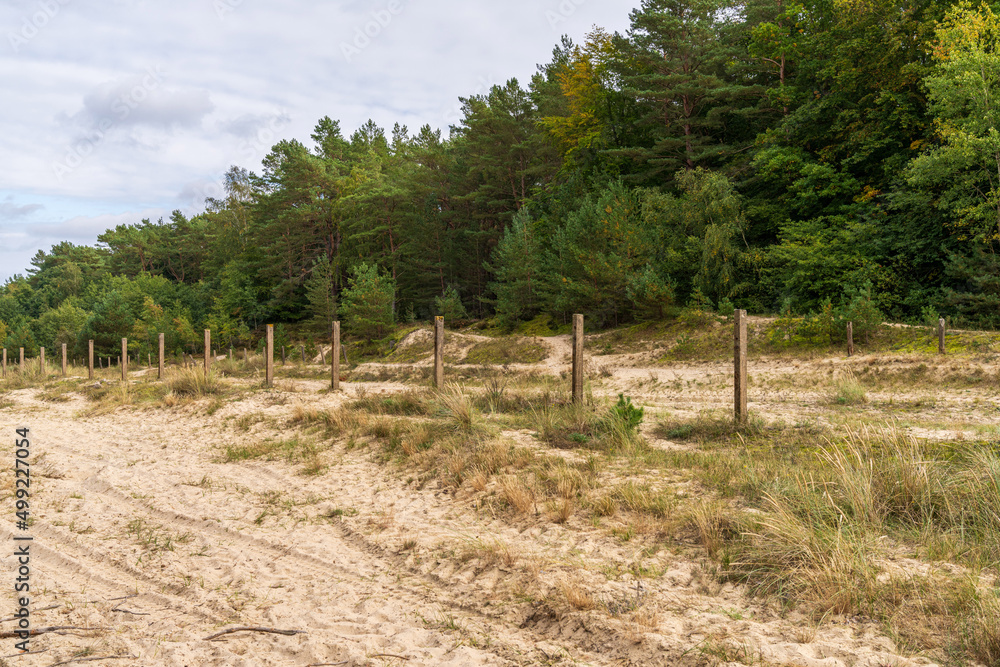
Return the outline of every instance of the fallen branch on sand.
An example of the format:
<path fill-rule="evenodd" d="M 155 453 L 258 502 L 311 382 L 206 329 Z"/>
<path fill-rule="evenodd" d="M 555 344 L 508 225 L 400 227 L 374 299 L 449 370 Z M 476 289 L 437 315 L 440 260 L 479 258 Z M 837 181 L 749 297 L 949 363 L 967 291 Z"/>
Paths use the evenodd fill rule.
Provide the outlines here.
<path fill-rule="evenodd" d="M 49 606 L 35 609 L 32 610 L 33 613 L 54 609 L 63 605 L 59 604 L 54 604 Z M 14 620 L 18 620 L 17 617 L 12 616 L 4 619 L 0 619 L 0 623 Z"/>
<path fill-rule="evenodd" d="M 137 659 L 137 656 L 133 655 L 106 655 L 108 656 L 103 656 L 72 658 L 62 661 L 53 663 L 48 667 L 55 667 L 72 663 L 87 662 L 101 660 L 130 659 Z"/>
<path fill-rule="evenodd" d="M 298 634 L 306 634 L 306 631 L 296 630 L 286 630 L 264 627 L 241 626 L 224 630 L 204 638 L 205 642 L 229 634 L 244 631 L 279 634 L 290 636 Z"/>

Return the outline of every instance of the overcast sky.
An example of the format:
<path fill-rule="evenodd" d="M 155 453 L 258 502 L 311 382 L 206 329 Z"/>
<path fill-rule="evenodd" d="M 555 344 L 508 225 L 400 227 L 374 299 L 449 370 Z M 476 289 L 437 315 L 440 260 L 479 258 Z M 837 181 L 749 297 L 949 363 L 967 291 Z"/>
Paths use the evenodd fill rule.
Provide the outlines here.
<path fill-rule="evenodd" d="M 203 210 L 204 197 L 217 195 L 221 177 L 233 163 L 259 171 L 261 160 L 277 140 L 294 137 L 311 146 L 311 129 L 324 114 L 340 121 L 346 137 L 369 118 L 389 130 L 396 121 L 415 130 L 425 123 L 443 130 L 460 119 L 457 97 L 482 93 L 514 76 L 525 85 L 538 64 L 547 62 L 562 33 L 580 42 L 593 25 L 624 32 L 635 0 L 382 0 L 362 1 L 248 0 L 0 0 L 0 245 L 0 281 L 25 270 L 35 252 L 63 240 L 90 245 L 105 228 L 166 216 L 176 208 L 190 215 Z"/>

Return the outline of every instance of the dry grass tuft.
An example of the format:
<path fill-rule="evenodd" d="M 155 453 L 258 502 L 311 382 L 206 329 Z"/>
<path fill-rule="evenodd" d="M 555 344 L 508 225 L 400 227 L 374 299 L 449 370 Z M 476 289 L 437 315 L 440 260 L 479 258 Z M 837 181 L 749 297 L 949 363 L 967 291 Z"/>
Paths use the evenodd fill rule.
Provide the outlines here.
<path fill-rule="evenodd" d="M 583 611 L 591 610 L 597 608 L 597 603 L 591 595 L 578 584 L 563 580 L 558 583 L 558 589 L 572 608 Z"/>
<path fill-rule="evenodd" d="M 857 376 L 853 371 L 849 370 L 839 376 L 834 385 L 834 392 L 831 398 L 832 402 L 842 405 L 858 405 L 867 402 L 866 389 Z"/>
<path fill-rule="evenodd" d="M 614 497 L 610 495 L 605 495 L 591 501 L 590 505 L 595 514 L 602 517 L 613 517 L 617 512 L 618 508 L 618 504 Z"/>
<path fill-rule="evenodd" d="M 479 421 L 479 415 L 470 398 L 459 385 L 451 384 L 446 390 L 438 394 L 438 402 L 444 412 L 458 430 L 468 433 L 473 432 L 477 428 Z"/>
<path fill-rule="evenodd" d="M 528 486 L 516 475 L 505 475 L 499 478 L 498 486 L 501 496 L 504 500 L 518 512 L 522 514 L 528 514 L 534 512 L 536 508 L 535 503 L 535 495 L 532 489 Z"/>
<path fill-rule="evenodd" d="M 725 543 L 731 528 L 731 522 L 728 515 L 728 505 L 719 501 L 704 501 L 697 504 L 691 512 L 691 519 L 697 530 L 699 541 L 713 559 Z"/>
<path fill-rule="evenodd" d="M 169 391 L 178 396 L 197 397 L 222 394 L 225 389 L 225 385 L 214 372 L 210 372 L 206 375 L 204 370 L 188 369 L 178 371 L 166 380 L 166 385 Z"/>
<path fill-rule="evenodd" d="M 572 517 L 574 506 L 571 498 L 563 498 L 558 504 L 554 519 L 556 523 L 565 523 Z"/>
<path fill-rule="evenodd" d="M 460 555 L 460 560 L 466 561 L 478 558 L 487 566 L 498 565 L 503 565 L 507 567 L 512 567 L 518 562 L 518 557 L 508 544 L 496 537 L 487 540 L 476 538 L 468 540 L 468 544 Z"/>

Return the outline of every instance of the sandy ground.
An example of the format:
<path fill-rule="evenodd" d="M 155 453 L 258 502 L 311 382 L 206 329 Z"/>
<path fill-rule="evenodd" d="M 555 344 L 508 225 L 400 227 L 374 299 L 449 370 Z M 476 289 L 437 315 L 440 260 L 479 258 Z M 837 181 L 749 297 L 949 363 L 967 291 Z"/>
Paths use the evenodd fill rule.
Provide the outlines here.
<path fill-rule="evenodd" d="M 31 639 L 32 655 L 18 655 L 11 638 L 0 654 L 9 665 L 54 665 L 75 659 L 106 657 L 89 664 L 208 665 L 773 665 L 836 667 L 933 664 L 928 659 L 902 656 L 874 623 L 859 618 L 813 619 L 777 611 L 712 578 L 710 560 L 666 551 L 648 554 L 637 544 L 623 543 L 579 513 L 564 524 L 499 516 L 477 503 L 474 491 L 413 483 L 410 473 L 379 461 L 370 449 L 338 445 L 326 454 L 327 472 L 309 477 L 288 461 L 221 462 L 223 445 L 293 436 L 288 420 L 297 405 L 333 408 L 359 391 L 399 391 L 403 384 L 347 384 L 344 394 L 319 394 L 323 382 L 288 380 L 283 391 L 249 393 L 208 415 L 205 401 L 173 409 L 122 409 L 102 416 L 80 417 L 84 398 L 57 403 L 39 401 L 37 388 L 8 392 L 0 423 L 10 443 L 18 425 L 32 429 L 31 626 L 71 626 Z M 731 369 L 726 363 L 649 366 L 640 354 L 593 359 L 594 366 L 615 369 L 594 390 L 609 395 L 625 390 L 651 409 L 682 415 L 729 405 Z M 759 387 L 750 408 L 770 418 L 801 419 L 821 400 L 824 390 L 780 389 L 781 379 L 804 371 L 785 361 L 750 364 Z M 535 367 L 556 374 L 567 371 L 569 337 L 546 339 L 551 357 Z M 567 588 L 583 588 L 604 605 L 582 611 L 564 603 Z M 943 419 L 963 411 L 972 397 L 938 397 L 934 408 Z M 0 523 L 0 537 L 14 545 L 12 473 L 3 484 L 10 521 Z M 997 404 L 985 391 L 976 397 L 975 423 L 996 420 Z M 302 631 L 294 636 L 244 630 L 208 641 L 211 634 L 240 625 Z M 14 561 L 8 547 L 4 609 L 14 611 Z M 657 574 L 637 579 L 628 569 L 639 562 Z M 817 374 L 835 359 L 808 362 Z M 606 610 L 616 605 L 637 610 L 613 616 Z M 504 434 L 531 443 L 529 431 Z M 4 617 L 2 630 L 12 630 L 16 621 Z"/>

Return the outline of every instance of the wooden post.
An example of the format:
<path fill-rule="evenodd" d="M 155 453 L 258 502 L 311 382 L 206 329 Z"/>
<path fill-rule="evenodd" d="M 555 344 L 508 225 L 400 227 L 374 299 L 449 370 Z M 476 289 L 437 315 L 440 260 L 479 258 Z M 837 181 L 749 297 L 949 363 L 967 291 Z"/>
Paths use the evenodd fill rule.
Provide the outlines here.
<path fill-rule="evenodd" d="M 158 379 L 162 379 L 164 375 L 165 351 L 165 335 L 161 332 L 158 337 Z"/>
<path fill-rule="evenodd" d="M 284 345 L 283 345 L 281 349 L 281 361 L 283 367 L 286 363 L 286 349 Z"/>
<path fill-rule="evenodd" d="M 331 369 L 331 389 L 337 392 L 340 388 L 339 368 L 340 346 L 340 321 L 334 321 L 332 325 Z"/>
<path fill-rule="evenodd" d="M 443 316 L 436 316 L 434 323 L 434 377 L 435 387 L 439 390 L 443 389 L 444 385 L 444 365 L 443 361 L 444 345 L 444 320 Z"/>
<path fill-rule="evenodd" d="M 120 358 L 121 370 L 121 378 L 123 382 L 127 382 L 128 364 L 128 338 L 122 338 L 122 353 Z"/>
<path fill-rule="evenodd" d="M 583 400 L 584 322 L 584 316 L 581 314 L 573 314 L 572 347 L 572 396 L 574 404 L 581 404 Z"/>
<path fill-rule="evenodd" d="M 304 345 L 301 345 L 300 348 L 302 363 L 306 365 L 306 359 Z"/>
<path fill-rule="evenodd" d="M 853 356 L 854 351 L 853 330 L 853 322 L 848 322 L 846 326 L 847 326 L 846 334 L 847 336 L 847 356 L 849 357 Z"/>
<path fill-rule="evenodd" d="M 747 326 L 745 310 L 737 310 L 733 313 L 735 317 L 734 338 L 734 383 L 735 403 L 734 416 L 737 424 L 744 424 L 747 420 Z"/>
<path fill-rule="evenodd" d="M 22 346 L 19 350 L 19 357 L 20 355 L 19 364 L 19 369 L 20 373 L 24 373 L 25 366 L 25 362 L 24 349 Z"/>
<path fill-rule="evenodd" d="M 266 359 L 265 363 L 266 379 L 266 386 L 269 388 L 273 386 L 274 367 L 273 366 L 274 338 L 274 328 L 272 324 L 268 324 L 266 328 Z"/>
<path fill-rule="evenodd" d="M 63 377 L 67 377 L 67 344 L 63 342 L 62 347 L 62 373 Z"/>
<path fill-rule="evenodd" d="M 44 376 L 46 372 L 45 363 L 45 347 L 40 347 L 40 351 L 39 366 L 41 375 Z"/>
<path fill-rule="evenodd" d="M 235 361 L 234 352 L 232 345 L 230 345 L 229 349 L 229 353 L 227 358 L 231 361 Z"/>
<path fill-rule="evenodd" d="M 207 328 L 204 332 L 204 371 L 207 377 L 209 373 L 211 364 L 210 358 L 211 346 L 211 332 Z"/>
<path fill-rule="evenodd" d="M 6 379 L 7 361 L 7 349 L 3 347 L 2 354 L 2 377 Z"/>
<path fill-rule="evenodd" d="M 319 347 L 319 349 L 321 357 L 321 365 L 325 366 L 326 362 L 325 355 L 325 351 L 322 345 L 322 343 Z"/>
<path fill-rule="evenodd" d="M 245 346 L 243 352 L 244 350 L 243 361 L 246 363 L 248 360 L 248 350 L 246 346 Z"/>
<path fill-rule="evenodd" d="M 943 355 L 946 354 L 945 341 L 945 322 L 944 318 L 939 318 L 938 327 L 938 352 Z"/>

